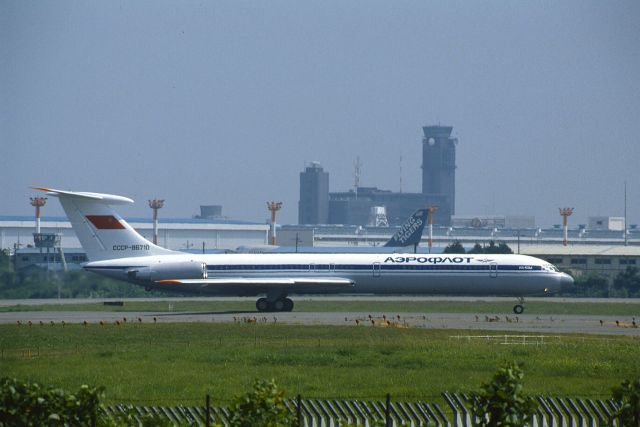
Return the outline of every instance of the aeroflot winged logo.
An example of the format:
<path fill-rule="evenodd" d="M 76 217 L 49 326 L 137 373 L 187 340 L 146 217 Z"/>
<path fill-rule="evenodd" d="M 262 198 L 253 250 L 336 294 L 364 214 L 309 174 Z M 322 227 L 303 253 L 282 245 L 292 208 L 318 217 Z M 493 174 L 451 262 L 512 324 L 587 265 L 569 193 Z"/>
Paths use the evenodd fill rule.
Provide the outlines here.
<path fill-rule="evenodd" d="M 125 227 L 121 224 L 119 220 L 112 215 L 87 215 L 86 217 L 96 228 L 101 230 L 110 229 L 114 230 L 115 229 L 124 229 Z"/>
<path fill-rule="evenodd" d="M 416 244 L 420 241 L 425 224 L 425 220 L 427 213 L 426 209 L 419 209 L 404 223 L 400 229 L 385 246 L 392 247 L 402 247 Z"/>

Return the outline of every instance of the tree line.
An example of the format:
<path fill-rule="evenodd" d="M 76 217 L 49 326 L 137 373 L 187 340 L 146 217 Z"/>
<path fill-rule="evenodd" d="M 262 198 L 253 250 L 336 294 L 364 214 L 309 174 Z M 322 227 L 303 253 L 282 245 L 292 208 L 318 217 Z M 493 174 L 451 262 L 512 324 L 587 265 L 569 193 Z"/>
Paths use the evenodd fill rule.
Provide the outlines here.
<path fill-rule="evenodd" d="M 492 240 L 487 244 L 482 245 L 476 241 L 475 245 L 471 249 L 467 251 L 460 242 L 457 240 L 447 246 L 446 246 L 443 252 L 445 253 L 462 254 L 466 253 L 473 254 L 513 254 L 513 250 L 504 242 L 499 242 L 497 245 L 496 242 Z"/>

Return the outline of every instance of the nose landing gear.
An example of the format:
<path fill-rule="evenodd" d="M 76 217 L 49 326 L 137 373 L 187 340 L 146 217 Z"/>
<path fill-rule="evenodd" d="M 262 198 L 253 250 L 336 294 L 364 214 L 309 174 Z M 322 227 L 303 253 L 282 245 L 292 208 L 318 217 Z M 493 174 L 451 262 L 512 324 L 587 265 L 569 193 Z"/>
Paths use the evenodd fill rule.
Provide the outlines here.
<path fill-rule="evenodd" d="M 516 314 L 522 314 L 524 310 L 524 298 L 522 297 L 518 299 L 518 303 L 513 307 L 513 312 Z"/>

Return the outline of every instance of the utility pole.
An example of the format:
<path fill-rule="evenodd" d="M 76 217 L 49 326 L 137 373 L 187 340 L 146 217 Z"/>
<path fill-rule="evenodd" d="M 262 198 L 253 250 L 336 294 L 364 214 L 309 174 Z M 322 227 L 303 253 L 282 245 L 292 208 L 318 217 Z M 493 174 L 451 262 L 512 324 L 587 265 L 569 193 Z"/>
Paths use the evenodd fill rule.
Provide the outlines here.
<path fill-rule="evenodd" d="M 568 217 L 572 215 L 574 208 L 559 208 L 560 214 L 563 218 L 563 245 L 566 246 L 568 245 Z"/>
<path fill-rule="evenodd" d="M 427 208 L 428 216 L 428 243 L 429 253 L 431 253 L 432 246 L 433 232 L 433 214 L 438 210 L 438 206 L 431 206 Z M 416 244 L 416 248 L 417 250 L 417 246 Z"/>
<path fill-rule="evenodd" d="M 517 253 L 520 254 L 520 245 L 521 229 L 518 229 L 516 234 L 513 235 L 517 236 Z"/>
<path fill-rule="evenodd" d="M 357 200 L 358 196 L 358 189 L 360 185 L 361 172 L 362 164 L 358 155 L 354 164 L 354 183 L 355 197 Z"/>

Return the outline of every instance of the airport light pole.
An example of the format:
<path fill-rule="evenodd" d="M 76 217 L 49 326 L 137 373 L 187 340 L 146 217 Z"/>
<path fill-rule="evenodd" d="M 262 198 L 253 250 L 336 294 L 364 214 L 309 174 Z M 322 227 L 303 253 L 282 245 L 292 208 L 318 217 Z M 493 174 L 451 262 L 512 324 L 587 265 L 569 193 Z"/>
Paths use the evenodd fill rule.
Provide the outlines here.
<path fill-rule="evenodd" d="M 154 200 L 149 200 L 149 206 L 153 211 L 153 243 L 157 246 L 158 230 L 158 210 L 164 206 L 164 200 L 156 199 L 152 199 Z"/>
<path fill-rule="evenodd" d="M 272 202 L 267 202 L 267 207 L 271 214 L 271 245 L 276 245 L 276 214 L 282 207 L 282 202 L 270 201 Z"/>
<path fill-rule="evenodd" d="M 568 217 L 572 215 L 574 208 L 559 208 L 560 214 L 563 218 L 563 245 L 566 246 L 568 245 Z"/>
<path fill-rule="evenodd" d="M 34 197 L 29 199 L 31 200 L 30 204 L 35 207 L 36 230 L 36 233 L 39 234 L 41 229 L 40 225 L 41 207 L 42 207 L 46 204 L 47 198 L 43 197 Z"/>

